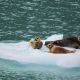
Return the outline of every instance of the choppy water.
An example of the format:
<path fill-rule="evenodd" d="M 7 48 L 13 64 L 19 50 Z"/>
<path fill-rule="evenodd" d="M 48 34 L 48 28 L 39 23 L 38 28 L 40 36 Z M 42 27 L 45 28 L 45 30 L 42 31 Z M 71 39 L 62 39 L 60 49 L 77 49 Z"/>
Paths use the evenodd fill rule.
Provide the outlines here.
<path fill-rule="evenodd" d="M 11 71 L 11 72 L 10 71 L 6 71 L 6 72 L 5 71 L 2 71 L 0 70 L 0 73 L 1 75 L 0 75 L 2 79 L 1 80 L 71 80 L 72 79 L 72 80 L 80 80 L 80 76 L 79 73 L 76 74 L 74 74 L 73 73 L 71 74 L 71 73 L 68 73 L 68 74 L 63 74 L 63 73 L 61 74 L 61 73 L 60 74 L 57 74 L 53 72 L 50 72 L 50 71 L 41 72 L 41 71 L 26 71 L 26 72 L 16 72 L 15 70 L 14 72 Z M 3 75 L 2 75 L 3 74 Z"/>
<path fill-rule="evenodd" d="M 80 33 L 80 5 L 80 1 L 78 0 L 0 0 L 0 40 L 27 40 L 36 35 L 40 35 L 42 38 L 46 38 L 46 37 L 56 33 L 60 33 L 64 34 L 65 37 L 71 35 L 79 35 Z"/>
<path fill-rule="evenodd" d="M 30 39 L 31 38 L 36 35 L 40 35 L 42 39 L 45 39 L 51 35 L 55 34 L 59 34 L 60 33 L 64 35 L 64 37 L 68 37 L 72 35 L 80 35 L 80 0 L 0 0 L 0 41 L 2 41 L 0 44 L 1 47 L 0 51 L 0 55 L 2 55 L 2 52 L 4 52 L 7 50 L 13 50 L 12 54 L 13 53 L 17 53 L 17 51 L 25 47 L 20 47 L 20 49 L 17 48 L 16 50 L 13 48 L 18 44 L 13 43 L 13 46 L 9 47 L 9 43 L 5 49 L 6 43 L 1 44 L 6 41 L 3 40 L 10 40 L 6 42 L 11 42 L 11 45 L 13 41 L 14 42 L 20 40 L 26 40 L 26 41 Z M 54 80 L 52 79 L 57 80 L 80 80 L 80 68 L 75 68 L 67 69 L 54 66 L 54 69 L 53 66 L 49 66 L 35 65 L 30 64 L 25 66 L 25 65 L 19 63 L 14 61 L 8 60 L 1 58 L 2 56 L 0 56 L 0 80 Z M 24 51 L 26 48 L 22 50 Z M 4 45 L 4 46 L 1 45 L 5 44 Z M 31 68 L 34 67 L 33 69 Z M 8 53 L 7 51 L 6 53 Z"/>

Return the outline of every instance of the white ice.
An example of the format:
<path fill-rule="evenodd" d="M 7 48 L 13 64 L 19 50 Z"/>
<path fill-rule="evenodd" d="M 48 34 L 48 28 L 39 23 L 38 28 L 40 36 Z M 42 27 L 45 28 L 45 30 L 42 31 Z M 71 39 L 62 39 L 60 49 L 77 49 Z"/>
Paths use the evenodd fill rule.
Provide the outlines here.
<path fill-rule="evenodd" d="M 29 45 L 27 41 L 21 41 L 23 42 L 13 43 L 0 43 L 0 58 L 12 60 L 14 60 L 24 64 L 31 63 L 33 63 L 45 65 L 57 65 L 63 67 L 69 68 L 74 67 L 80 67 L 80 50 L 78 49 L 76 49 L 76 53 L 66 54 L 55 54 L 49 53 L 47 48 L 43 45 L 44 46 L 40 49 L 32 49 Z M 63 38 L 63 35 L 61 34 L 57 35 L 53 35 L 49 37 L 45 40 L 42 40 L 44 44 L 45 41 L 49 41 L 52 40 L 50 41 L 61 39 Z M 71 49 L 73 48 L 68 48 Z"/>

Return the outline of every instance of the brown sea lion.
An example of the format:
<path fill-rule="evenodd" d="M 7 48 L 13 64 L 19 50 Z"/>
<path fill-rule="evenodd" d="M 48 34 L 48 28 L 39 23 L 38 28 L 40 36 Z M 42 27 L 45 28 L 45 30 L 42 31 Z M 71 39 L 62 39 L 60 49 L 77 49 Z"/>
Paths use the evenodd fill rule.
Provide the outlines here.
<path fill-rule="evenodd" d="M 45 44 L 46 45 L 50 43 L 52 43 L 52 44 L 64 47 L 72 47 L 77 49 L 80 48 L 80 36 L 74 36 L 76 37 L 72 37 L 60 40 L 52 41 L 46 41 Z"/>
<path fill-rule="evenodd" d="M 68 50 L 62 47 L 54 45 L 50 43 L 51 44 L 47 44 L 46 46 L 49 50 L 50 53 L 54 53 L 58 54 L 63 53 L 65 54 L 70 53 L 74 53 L 75 51 L 76 50 L 72 51 L 74 50 Z"/>
<path fill-rule="evenodd" d="M 36 38 L 32 38 L 29 42 L 30 46 L 35 49 L 40 49 L 41 48 L 43 44 L 40 38 L 41 37 L 34 37 Z"/>

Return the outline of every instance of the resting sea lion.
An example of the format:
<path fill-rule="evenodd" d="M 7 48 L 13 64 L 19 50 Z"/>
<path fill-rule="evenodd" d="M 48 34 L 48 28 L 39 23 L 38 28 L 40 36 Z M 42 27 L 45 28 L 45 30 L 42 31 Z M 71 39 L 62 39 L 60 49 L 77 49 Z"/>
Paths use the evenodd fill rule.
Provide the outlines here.
<path fill-rule="evenodd" d="M 32 39 L 29 41 L 30 46 L 35 49 L 40 49 L 41 48 L 43 44 L 40 38 L 41 37 L 36 37 Z"/>
<path fill-rule="evenodd" d="M 46 46 L 49 50 L 50 53 L 54 53 L 58 54 L 63 53 L 65 54 L 70 53 L 74 53 L 75 51 L 76 50 L 73 51 L 65 49 L 59 46 L 54 45 L 50 43 L 51 44 L 47 44 Z"/>
<path fill-rule="evenodd" d="M 52 43 L 52 44 L 64 47 L 72 47 L 77 49 L 80 48 L 80 36 L 74 36 L 76 37 L 72 37 L 65 39 L 53 41 L 46 41 L 45 44 L 46 45 L 50 43 Z"/>

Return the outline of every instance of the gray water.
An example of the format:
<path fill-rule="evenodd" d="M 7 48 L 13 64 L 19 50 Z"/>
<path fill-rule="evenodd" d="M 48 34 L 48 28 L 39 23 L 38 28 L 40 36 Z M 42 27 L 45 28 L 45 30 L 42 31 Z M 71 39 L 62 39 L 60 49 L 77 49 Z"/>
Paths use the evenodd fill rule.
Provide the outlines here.
<path fill-rule="evenodd" d="M 33 37 L 37 35 L 41 36 L 42 39 L 46 39 L 49 36 L 55 34 L 63 34 L 65 38 L 66 37 L 77 35 L 80 35 L 80 0 L 0 0 L 0 41 L 10 40 L 14 42 L 14 41 L 25 40 L 27 41 L 28 40 Z M 19 64 L 13 61 L 10 61 L 0 59 L 0 80 L 72 80 L 80 80 L 80 69 L 64 69 L 60 68 L 54 69 L 56 68 L 51 68 L 51 71 L 50 68 L 51 67 L 46 67 L 47 69 L 45 70 L 44 66 L 42 67 L 39 66 L 37 71 L 36 72 L 36 67 L 34 66 L 33 70 L 28 70 L 26 66 Z M 7 63 L 5 62 L 7 61 Z M 39 69 L 40 67 L 40 71 Z M 48 71 L 46 70 L 50 70 Z"/>
<path fill-rule="evenodd" d="M 0 40 L 28 40 L 32 37 L 36 35 L 38 35 L 42 37 L 43 39 L 53 34 L 60 34 L 58 33 L 64 34 L 64 37 L 68 37 L 73 35 L 79 35 L 80 33 L 80 5 L 80 1 L 78 0 L 0 0 Z"/>

